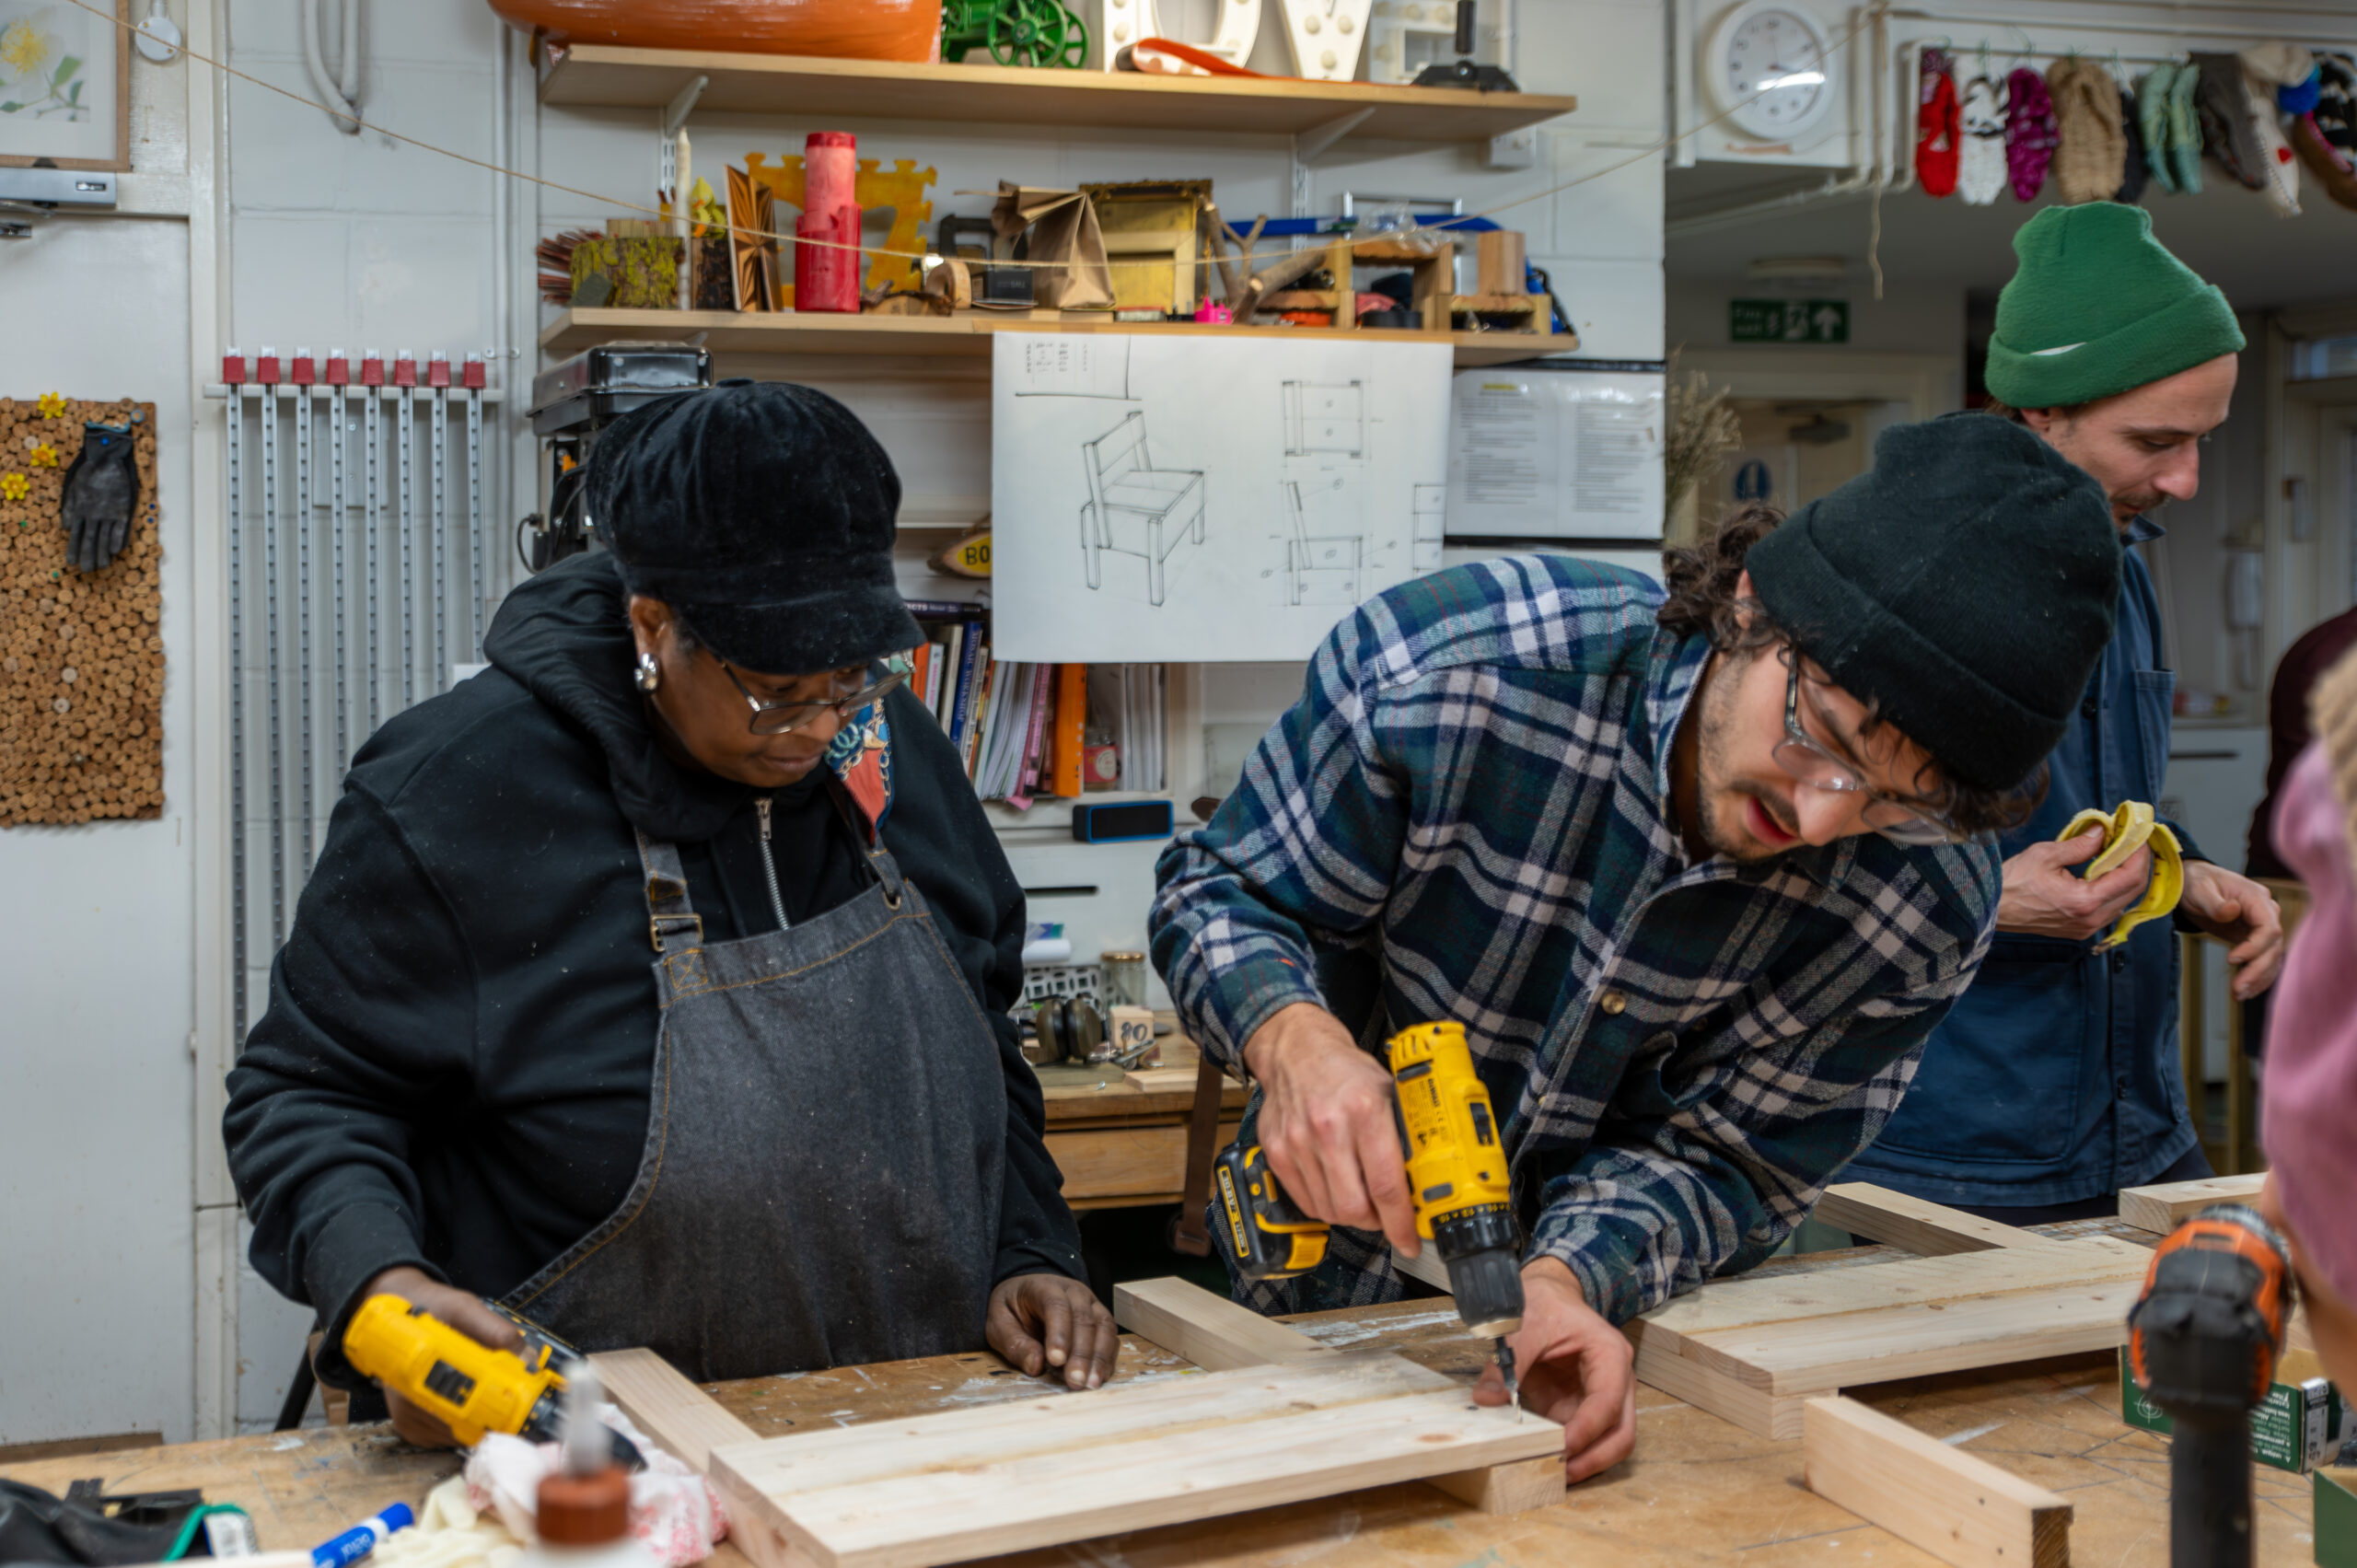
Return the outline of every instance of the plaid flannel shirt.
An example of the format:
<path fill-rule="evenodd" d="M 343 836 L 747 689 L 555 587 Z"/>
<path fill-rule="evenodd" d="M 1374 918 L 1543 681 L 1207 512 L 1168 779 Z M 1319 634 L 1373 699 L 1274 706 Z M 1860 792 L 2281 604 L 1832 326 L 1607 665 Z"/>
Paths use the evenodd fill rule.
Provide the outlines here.
<path fill-rule="evenodd" d="M 1659 629 L 1660 587 L 1638 575 L 1559 557 L 1531 555 L 1462 566 L 1413 581 L 1366 603 L 1335 627 L 1310 665 L 1303 696 L 1261 741 L 1221 809 L 1162 854 L 1150 926 L 1153 958 L 1193 1037 L 1230 1067 L 1260 1023 L 1295 1001 L 1329 1005 L 1373 1051 L 1394 1028 L 1426 1020 L 1460 1020 L 1498 1115 L 1527 1255 L 1562 1259 L 1597 1310 L 1617 1324 L 1717 1274 L 1755 1266 L 1805 1215 L 1835 1172 L 1872 1141 L 1901 1099 L 1929 1032 L 1975 973 L 1993 927 L 2001 864 L 1990 842 L 1909 849 L 1871 834 L 1747 865 L 1718 856 L 1689 865 L 1671 811 L 1671 740 L 1708 656 L 1708 641 Z M 1324 1266 L 1301 1279 L 1238 1293 L 1265 1312 L 1395 1300 L 1401 1280 L 1381 1234 L 1336 1228 Z"/>

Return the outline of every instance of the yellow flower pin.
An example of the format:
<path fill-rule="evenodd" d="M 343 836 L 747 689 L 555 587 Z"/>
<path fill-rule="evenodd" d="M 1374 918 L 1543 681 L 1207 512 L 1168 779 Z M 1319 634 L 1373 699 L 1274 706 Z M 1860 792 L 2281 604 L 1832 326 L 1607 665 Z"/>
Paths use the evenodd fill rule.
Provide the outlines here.
<path fill-rule="evenodd" d="M 45 419 L 60 417 L 64 413 L 65 407 L 65 401 L 62 393 L 53 391 L 41 394 L 38 401 L 39 413 Z"/>
<path fill-rule="evenodd" d="M 0 498 L 13 502 L 22 501 L 29 494 L 30 486 L 28 479 L 24 474 L 12 472 L 0 476 Z"/>
<path fill-rule="evenodd" d="M 54 447 L 47 444 L 38 444 L 32 447 L 29 460 L 31 466 L 54 468 L 58 465 L 58 455 Z"/>

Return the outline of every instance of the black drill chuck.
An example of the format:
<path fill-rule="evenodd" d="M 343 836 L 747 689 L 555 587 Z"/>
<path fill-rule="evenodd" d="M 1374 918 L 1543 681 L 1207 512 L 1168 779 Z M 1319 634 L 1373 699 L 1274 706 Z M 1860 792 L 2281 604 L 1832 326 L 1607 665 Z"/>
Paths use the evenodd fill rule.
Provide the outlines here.
<path fill-rule="evenodd" d="M 1478 1336 L 1494 1338 L 1514 1333 L 1520 1328 L 1525 1306 L 1514 1220 L 1504 1204 L 1464 1212 L 1435 1223 L 1434 1239 L 1447 1271 L 1458 1314 L 1469 1331 Z"/>

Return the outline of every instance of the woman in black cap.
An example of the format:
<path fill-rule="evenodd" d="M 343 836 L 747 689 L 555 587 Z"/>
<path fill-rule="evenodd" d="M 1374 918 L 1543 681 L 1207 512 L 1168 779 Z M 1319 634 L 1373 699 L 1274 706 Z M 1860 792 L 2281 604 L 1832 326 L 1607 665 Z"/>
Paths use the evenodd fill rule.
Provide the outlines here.
<path fill-rule="evenodd" d="M 1043 1141 L 1043 1104 L 1006 1011 L 1020 990 L 1024 899 L 946 737 L 900 684 L 892 656 L 923 640 L 895 588 L 890 555 L 900 489 L 886 454 L 842 404 L 800 386 L 732 382 L 634 412 L 605 433 L 586 476 L 589 515 L 611 551 L 565 561 L 511 593 L 484 644 L 491 669 L 389 722 L 360 749 L 230 1087 L 225 1133 L 261 1275 L 321 1317 L 320 1376 L 352 1387 L 341 1334 L 360 1302 L 379 1292 L 403 1296 L 488 1343 L 514 1342 L 486 1297 L 587 1351 L 646 1344 L 701 1382 L 993 1347 L 1024 1370 L 1093 1388 L 1113 1372 L 1116 1330 L 1085 1283 L 1076 1230 Z M 429 1414 L 396 1402 L 404 1434 L 447 1440 Z"/>

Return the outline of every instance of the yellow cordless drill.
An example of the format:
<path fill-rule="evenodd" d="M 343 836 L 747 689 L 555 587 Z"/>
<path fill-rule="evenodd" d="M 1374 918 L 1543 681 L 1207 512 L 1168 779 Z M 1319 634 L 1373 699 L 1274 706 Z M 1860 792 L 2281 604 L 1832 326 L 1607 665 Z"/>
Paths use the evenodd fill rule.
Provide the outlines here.
<path fill-rule="evenodd" d="M 517 1327 L 525 1341 L 522 1353 L 485 1346 L 401 1297 L 385 1294 L 372 1296 L 354 1313 L 342 1339 L 344 1355 L 354 1368 L 442 1420 L 460 1444 L 470 1448 L 489 1432 L 505 1432 L 536 1443 L 557 1441 L 562 1434 L 565 1365 L 571 1361 L 569 1348 L 532 1325 L 486 1303 Z M 621 1433 L 610 1433 L 615 1459 L 630 1469 L 643 1469 L 643 1456 Z"/>
<path fill-rule="evenodd" d="M 1511 1395 L 1516 1388 L 1513 1353 L 1504 1338 L 1520 1328 L 1524 1307 L 1506 1163 L 1485 1086 L 1476 1073 L 1460 1023 L 1416 1025 L 1388 1041 L 1388 1062 L 1397 1097 L 1395 1109 L 1419 1236 L 1435 1246 L 1448 1273 L 1459 1317 L 1472 1333 L 1495 1339 L 1498 1363 Z M 1325 1258 L 1329 1226 L 1303 1214 L 1283 1193 L 1260 1146 L 1238 1143 L 1222 1152 L 1215 1169 L 1215 1188 L 1235 1266 L 1248 1280 L 1269 1281 L 1293 1277 L 1315 1269 Z"/>

